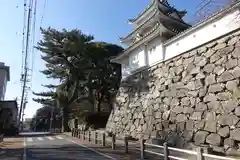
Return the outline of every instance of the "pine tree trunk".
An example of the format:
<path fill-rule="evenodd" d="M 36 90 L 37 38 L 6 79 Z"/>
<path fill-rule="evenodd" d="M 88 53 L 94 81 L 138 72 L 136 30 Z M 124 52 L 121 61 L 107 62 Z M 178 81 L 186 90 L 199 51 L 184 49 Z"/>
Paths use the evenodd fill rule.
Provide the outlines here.
<path fill-rule="evenodd" d="M 65 106 L 62 110 L 62 123 L 61 121 L 62 125 L 62 132 L 67 132 L 68 130 L 68 114 L 67 109 Z"/>
<path fill-rule="evenodd" d="M 97 110 L 97 112 L 101 112 L 101 103 L 102 102 L 98 101 Z"/>
<path fill-rule="evenodd" d="M 64 117 L 62 113 L 62 120 L 61 124 L 62 126 L 61 129 L 63 133 L 65 129 L 64 126 Z"/>

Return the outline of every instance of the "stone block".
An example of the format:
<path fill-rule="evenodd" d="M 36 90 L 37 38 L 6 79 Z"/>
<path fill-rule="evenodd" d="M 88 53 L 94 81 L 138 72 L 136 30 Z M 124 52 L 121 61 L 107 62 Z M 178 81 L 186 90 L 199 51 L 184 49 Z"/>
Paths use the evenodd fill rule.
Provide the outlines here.
<path fill-rule="evenodd" d="M 239 151 L 234 148 L 230 148 L 225 152 L 227 156 L 231 156 L 238 157 L 240 156 L 240 151 Z"/>
<path fill-rule="evenodd" d="M 205 125 L 205 121 L 203 120 L 199 121 L 198 120 L 195 124 L 195 128 L 198 130 L 202 130 L 203 129 Z"/>
<path fill-rule="evenodd" d="M 194 112 L 192 116 L 189 118 L 192 120 L 201 120 L 202 118 L 202 112 Z"/>
<path fill-rule="evenodd" d="M 239 120 L 239 118 L 238 117 L 234 115 L 224 114 L 225 115 L 220 115 L 218 119 L 218 124 L 225 126 L 228 125 L 229 126 L 233 126 L 237 124 Z"/>
<path fill-rule="evenodd" d="M 209 121 L 209 120 L 205 122 L 205 125 L 204 130 L 207 131 L 215 133 L 217 129 L 217 122 L 213 120 L 211 121 Z"/>
<path fill-rule="evenodd" d="M 237 59 L 229 59 L 226 64 L 226 69 L 228 70 L 233 68 L 234 67 L 238 65 L 238 63 Z"/>
<path fill-rule="evenodd" d="M 217 94 L 218 100 L 222 101 L 226 101 L 231 99 L 232 98 L 232 94 L 229 92 L 221 92 Z"/>
<path fill-rule="evenodd" d="M 233 139 L 229 138 L 225 138 L 227 139 L 224 139 L 224 148 L 227 149 L 231 147 L 234 147 L 235 143 Z"/>
<path fill-rule="evenodd" d="M 240 58 L 240 47 L 237 47 L 233 50 L 232 55 L 235 59 L 236 58 Z"/>
<path fill-rule="evenodd" d="M 239 105 L 236 109 L 235 107 L 235 115 L 240 116 L 240 107 Z"/>
<path fill-rule="evenodd" d="M 221 138 L 218 134 L 214 133 L 212 133 L 206 137 L 206 142 L 212 145 L 219 146 L 220 146 L 221 142 Z"/>
<path fill-rule="evenodd" d="M 186 130 L 188 130 L 192 131 L 194 128 L 194 122 L 192 120 L 188 120 L 186 123 Z"/>
<path fill-rule="evenodd" d="M 204 97 L 203 100 L 205 102 L 216 102 L 217 100 L 217 96 L 215 94 L 211 93 L 210 93 Z"/>
<path fill-rule="evenodd" d="M 175 114 L 183 113 L 184 110 L 182 106 L 177 106 L 173 108 L 172 111 L 173 112 L 177 113 Z"/>
<path fill-rule="evenodd" d="M 200 91 L 196 90 L 194 91 L 190 91 L 189 90 L 188 95 L 192 97 L 197 97 L 199 92 Z"/>
<path fill-rule="evenodd" d="M 240 76 L 240 67 L 236 66 L 238 67 L 236 67 L 232 70 L 232 74 L 234 77 L 235 78 L 239 78 Z"/>
<path fill-rule="evenodd" d="M 203 68 L 203 72 L 204 71 L 208 73 L 214 72 L 213 71 L 215 67 L 215 65 L 211 63 L 204 66 L 206 67 Z M 199 73 L 199 72 L 198 71 L 198 73 Z"/>
<path fill-rule="evenodd" d="M 216 83 L 216 78 L 215 74 L 212 74 L 208 76 L 205 78 L 205 83 L 206 85 L 210 85 Z"/>
<path fill-rule="evenodd" d="M 226 71 L 222 73 L 219 77 L 217 81 L 220 82 L 224 82 L 229 81 L 234 79 L 234 76 L 228 71 Z"/>
<path fill-rule="evenodd" d="M 182 114 L 178 114 L 176 118 L 176 121 L 179 122 L 183 122 L 187 120 L 187 119 L 186 115 Z"/>
<path fill-rule="evenodd" d="M 218 83 L 216 84 L 210 85 L 208 91 L 210 93 L 214 93 L 219 92 L 223 90 L 225 85 L 220 83 Z"/>
<path fill-rule="evenodd" d="M 189 130 L 184 130 L 183 133 L 183 137 L 185 141 L 190 142 L 192 141 L 193 137 L 193 132 Z"/>
<path fill-rule="evenodd" d="M 196 105 L 195 111 L 199 112 L 197 111 L 203 111 L 207 110 L 207 105 L 205 103 L 201 102 L 197 104 Z"/>
<path fill-rule="evenodd" d="M 232 100 L 224 101 L 222 103 L 223 109 L 226 113 L 230 113 L 231 112 L 236 108 L 237 108 L 238 104 L 239 104 L 238 100 L 234 100 L 230 99 Z"/>
<path fill-rule="evenodd" d="M 213 72 L 218 75 L 221 75 L 225 70 L 225 68 L 221 66 L 217 66 L 215 67 Z"/>
<path fill-rule="evenodd" d="M 196 145 L 204 144 L 206 140 L 206 138 L 209 133 L 205 131 L 199 131 L 195 134 L 194 139 Z"/>
<path fill-rule="evenodd" d="M 189 82 L 185 87 L 186 88 L 189 90 L 195 90 L 196 88 L 195 82 L 193 81 Z"/>
<path fill-rule="evenodd" d="M 230 130 L 228 126 L 224 126 L 226 127 L 221 128 L 218 130 L 218 134 L 223 137 L 228 137 L 230 133 Z"/>
<path fill-rule="evenodd" d="M 228 45 L 225 43 L 219 43 L 213 48 L 216 50 L 222 49 L 226 47 Z"/>
<path fill-rule="evenodd" d="M 190 101 L 189 97 L 185 97 L 181 99 L 181 106 L 189 106 L 190 105 Z"/>
<path fill-rule="evenodd" d="M 163 120 L 168 120 L 170 115 L 170 110 L 166 111 L 165 111 L 162 116 Z"/>
<path fill-rule="evenodd" d="M 176 124 L 173 124 L 169 125 L 169 128 L 170 130 L 175 132 L 177 129 L 177 125 Z"/>
<path fill-rule="evenodd" d="M 212 56 L 216 51 L 217 50 L 211 49 L 210 49 L 205 53 L 203 55 L 208 58 Z"/>
<path fill-rule="evenodd" d="M 228 43 L 228 47 L 229 46 L 233 45 L 239 41 L 239 38 L 237 36 L 232 38 L 228 41 L 227 45 Z"/>
<path fill-rule="evenodd" d="M 199 97 L 204 97 L 206 95 L 207 91 L 207 89 L 205 88 L 201 88 L 199 91 Z"/>
<path fill-rule="evenodd" d="M 192 114 L 194 111 L 194 109 L 190 107 L 184 107 L 183 113 L 188 114 Z"/>
<path fill-rule="evenodd" d="M 238 129 L 231 130 L 230 133 L 230 138 L 237 141 L 240 141 L 240 128 L 236 128 Z"/>
<path fill-rule="evenodd" d="M 216 115 L 216 113 L 214 112 L 206 112 L 205 116 L 205 120 L 208 121 L 213 121 L 217 120 Z"/>
<path fill-rule="evenodd" d="M 239 83 L 239 81 L 238 80 L 234 80 L 232 81 L 228 81 L 226 84 L 226 88 L 231 91 L 232 91 L 236 89 Z"/>
<path fill-rule="evenodd" d="M 205 78 L 205 74 L 202 72 L 201 72 L 196 75 L 196 79 L 204 79 Z"/>

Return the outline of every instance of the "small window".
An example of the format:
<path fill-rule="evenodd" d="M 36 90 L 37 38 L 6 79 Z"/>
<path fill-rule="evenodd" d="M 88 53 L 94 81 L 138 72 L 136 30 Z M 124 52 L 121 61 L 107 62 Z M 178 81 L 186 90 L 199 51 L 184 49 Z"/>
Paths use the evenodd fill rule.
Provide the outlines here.
<path fill-rule="evenodd" d="M 194 34 L 193 37 L 194 38 L 197 36 Z"/>
<path fill-rule="evenodd" d="M 175 45 L 178 46 L 180 44 L 178 43 Z"/>
<path fill-rule="evenodd" d="M 215 29 L 216 25 L 216 24 L 214 24 L 213 26 Z"/>
<path fill-rule="evenodd" d="M 153 46 L 149 51 L 150 54 L 154 53 L 156 50 L 156 46 Z"/>

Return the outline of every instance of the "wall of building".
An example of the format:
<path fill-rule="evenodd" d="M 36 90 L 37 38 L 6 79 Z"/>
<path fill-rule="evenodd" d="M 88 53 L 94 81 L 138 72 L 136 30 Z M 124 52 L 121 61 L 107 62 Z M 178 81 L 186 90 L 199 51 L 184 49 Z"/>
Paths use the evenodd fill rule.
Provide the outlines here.
<path fill-rule="evenodd" d="M 190 51 L 160 63 L 133 75 L 124 80 L 121 85 L 116 98 L 116 102 L 106 127 L 108 132 L 112 132 L 118 135 L 127 135 L 138 138 L 142 136 L 147 139 L 151 136 L 157 136 L 163 140 L 168 142 L 177 147 L 184 148 L 192 148 L 199 146 L 212 148 L 214 151 L 223 153 L 229 155 L 240 154 L 240 84 L 239 80 L 240 76 L 240 30 Z"/>
<path fill-rule="evenodd" d="M 188 33 L 178 37 L 168 43 L 164 44 L 165 49 L 165 59 L 168 59 L 192 49 L 193 48 L 197 47 L 226 34 L 230 32 L 235 30 L 240 27 L 240 18 L 239 14 L 240 14 L 239 10 L 235 10 L 222 17 L 220 17 L 210 22 L 205 24 L 202 26 L 196 27 L 196 29 L 190 29 Z"/>
<path fill-rule="evenodd" d="M 5 96 L 6 89 L 7 83 L 7 71 L 4 69 L 0 69 L 0 100 L 4 100 Z"/>
<path fill-rule="evenodd" d="M 209 19 L 209 22 L 205 23 L 205 22 L 197 26 L 190 29 L 183 34 L 178 36 L 167 42 L 163 44 L 160 37 L 148 42 L 147 46 L 148 60 L 148 65 L 152 65 L 160 61 L 164 58 L 166 60 L 195 48 L 211 41 L 235 30 L 240 28 L 240 11 L 235 9 L 225 14 L 217 18 Z M 126 66 L 126 62 L 131 63 L 133 59 L 128 59 L 126 58 L 123 64 L 125 67 L 124 70 L 128 71 L 128 76 L 135 73 L 133 71 L 138 69 L 142 67 L 142 65 L 136 66 L 131 68 L 131 66 Z M 139 53 L 141 52 L 137 49 L 128 55 L 132 57 L 140 53 L 141 56 L 139 59 L 139 63 L 144 64 L 144 52 Z M 149 54 L 149 50 L 152 46 L 156 46 L 156 50 L 151 54 Z M 127 77 L 125 75 L 123 78 Z"/>
<path fill-rule="evenodd" d="M 142 67 L 145 66 L 145 58 L 144 54 L 145 50 L 144 51 L 145 47 L 143 46 L 139 46 L 141 47 L 136 48 L 129 56 L 124 58 L 122 61 L 122 77 L 124 78 L 132 74 L 133 71 L 137 70 L 137 69 Z"/>
<path fill-rule="evenodd" d="M 145 64 L 153 64 L 162 60 L 163 58 L 163 54 L 162 41 L 160 37 L 158 37 L 150 41 L 147 45 L 143 45 L 137 48 L 129 54 L 129 56 L 124 58 L 121 63 L 122 65 L 122 78 L 128 77 L 128 76 L 133 74 L 136 70 L 145 66 L 147 65 Z M 146 62 L 145 54 L 148 54 L 148 62 Z"/>
<path fill-rule="evenodd" d="M 150 64 L 150 65 L 160 61 L 161 60 L 163 60 L 163 50 L 162 41 L 160 37 L 158 37 L 152 40 L 152 41 L 148 43 L 147 48 L 148 60 L 148 64 Z"/>

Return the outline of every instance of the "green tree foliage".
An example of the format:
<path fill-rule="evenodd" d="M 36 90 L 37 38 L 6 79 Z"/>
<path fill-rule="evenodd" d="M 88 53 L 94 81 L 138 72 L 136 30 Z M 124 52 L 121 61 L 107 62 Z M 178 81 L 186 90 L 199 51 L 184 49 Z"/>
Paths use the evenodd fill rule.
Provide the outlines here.
<path fill-rule="evenodd" d="M 30 126 L 32 130 L 48 130 L 50 126 L 51 116 L 52 114 L 52 128 L 60 128 L 61 126 L 61 119 L 60 112 L 59 108 L 52 106 L 48 106 L 46 105 L 41 108 L 39 108 L 36 112 L 36 113 L 32 119 Z M 52 113 L 53 111 L 53 115 Z"/>
<path fill-rule="evenodd" d="M 92 104 L 91 111 L 94 111 L 95 103 L 95 99 L 97 102 L 98 111 L 101 111 L 101 103 L 106 102 L 111 103 L 111 98 L 114 97 L 119 86 L 121 75 L 121 69 L 119 65 L 111 63 L 110 59 L 120 53 L 123 49 L 116 45 L 103 42 L 94 42 L 93 36 L 84 34 L 79 30 L 74 30 L 68 31 L 64 29 L 60 31 L 50 28 L 46 29 L 41 29 L 43 36 L 43 40 L 41 40 L 36 48 L 43 53 L 41 57 L 45 62 L 45 69 L 41 71 L 47 78 L 55 79 L 59 80 L 59 84 L 42 85 L 51 90 L 47 92 L 35 93 L 34 94 L 39 97 L 32 100 L 49 106 L 54 101 L 62 111 L 65 128 L 67 125 L 67 115 L 68 111 L 67 107 L 72 104 L 77 102 L 83 97 L 87 97 Z"/>

